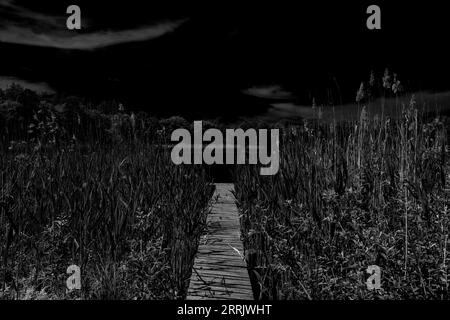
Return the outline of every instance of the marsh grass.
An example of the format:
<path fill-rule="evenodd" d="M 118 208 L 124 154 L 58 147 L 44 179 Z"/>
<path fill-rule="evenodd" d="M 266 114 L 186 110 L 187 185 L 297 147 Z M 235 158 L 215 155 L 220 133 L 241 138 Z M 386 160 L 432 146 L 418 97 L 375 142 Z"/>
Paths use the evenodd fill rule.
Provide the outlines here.
<path fill-rule="evenodd" d="M 107 146 L 71 144 L 63 147 L 52 144 L 38 145 L 35 141 L 0 154 L 0 177 L 1 181 L 0 202 L 0 297 L 6 299 L 181 299 L 185 294 L 200 234 L 205 224 L 208 203 L 212 190 L 201 168 L 189 166 L 173 166 L 167 151 L 154 145 L 132 142 Z M 67 267 L 72 264 L 80 265 L 82 274 L 82 290 L 71 292 L 66 291 Z"/>
<path fill-rule="evenodd" d="M 413 97 L 408 105 L 400 105 L 401 115 L 396 120 L 382 116 L 370 117 L 363 105 L 358 121 L 334 122 L 305 121 L 301 126 L 288 126 L 282 129 L 280 172 L 274 177 L 260 177 L 257 166 L 238 166 L 235 173 L 235 193 L 241 213 L 241 225 L 249 270 L 256 296 L 260 299 L 446 299 L 450 298 L 448 287 L 448 262 L 447 251 L 449 228 L 450 176 L 448 119 L 437 116 L 431 119 L 422 117 Z M 382 290 L 371 292 L 366 289 L 366 268 L 374 263 L 382 269 Z"/>

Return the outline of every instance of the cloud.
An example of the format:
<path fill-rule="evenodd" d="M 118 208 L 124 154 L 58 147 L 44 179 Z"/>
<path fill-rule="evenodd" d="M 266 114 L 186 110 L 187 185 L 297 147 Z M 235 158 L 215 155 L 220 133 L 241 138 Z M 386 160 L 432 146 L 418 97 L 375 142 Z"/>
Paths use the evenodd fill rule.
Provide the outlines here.
<path fill-rule="evenodd" d="M 25 45 L 66 49 L 89 50 L 125 43 L 145 41 L 157 38 L 173 31 L 187 20 L 168 21 L 151 24 L 123 30 L 99 30 L 87 32 L 88 28 L 88 19 L 83 16 L 83 28 L 82 32 L 75 32 L 66 29 L 66 20 L 67 16 L 63 15 L 58 16 L 35 11 L 25 7 L 18 5 L 12 0 L 0 0 L 0 10 L 2 17 L 2 21 L 0 21 L 0 42 Z"/>
<path fill-rule="evenodd" d="M 0 89 L 7 89 L 10 85 L 15 84 L 17 84 L 23 87 L 34 91 L 38 93 L 42 93 L 44 92 L 49 93 L 53 93 L 55 92 L 47 83 L 43 82 L 33 82 L 21 79 L 14 77 L 1 77 L 0 75 Z"/>
<path fill-rule="evenodd" d="M 57 34 L 38 32 L 28 28 L 16 26 L 11 26 L 0 30 L 0 42 L 37 46 L 64 49 L 91 50 L 118 44 L 143 41 L 151 40 L 173 31 L 185 21 L 161 23 L 151 26 L 146 26 L 134 29 L 115 31 L 101 31 L 93 33 L 72 35 L 67 32 Z"/>
<path fill-rule="evenodd" d="M 280 119 L 299 118 L 311 119 L 318 118 L 320 113 L 320 118 L 325 121 L 329 121 L 334 120 L 338 121 L 345 120 L 356 120 L 360 111 L 361 107 L 354 103 L 332 106 L 326 106 L 322 108 L 316 107 L 315 111 L 311 106 L 300 105 L 289 102 L 284 103 L 276 103 L 271 105 L 272 107 L 265 113 L 260 116 L 263 119 L 275 121 Z M 426 112 L 443 111 L 450 111 L 450 91 L 445 92 L 432 93 L 428 92 L 418 92 L 414 93 L 415 100 L 417 104 L 418 109 Z M 370 104 L 367 108 L 368 114 L 372 117 L 383 114 L 393 118 L 398 117 L 401 113 L 402 105 L 408 105 L 413 95 L 409 94 L 397 99 L 393 98 L 389 98 L 384 100 L 380 98 Z"/>
<path fill-rule="evenodd" d="M 0 0 L 0 9 L 7 17 L 6 21 L 2 21 L 3 24 L 7 24 L 25 22 L 29 23 L 38 24 L 42 26 L 51 26 L 56 27 L 60 25 L 63 20 L 64 22 L 64 17 L 40 13 L 21 6 L 15 4 L 13 0 Z"/>
<path fill-rule="evenodd" d="M 252 87 L 247 89 L 242 92 L 246 94 L 262 98 L 273 99 L 284 99 L 282 100 L 291 99 L 293 98 L 293 94 L 283 89 L 281 86 L 277 85 L 270 85 L 272 86 L 268 86 Z"/>

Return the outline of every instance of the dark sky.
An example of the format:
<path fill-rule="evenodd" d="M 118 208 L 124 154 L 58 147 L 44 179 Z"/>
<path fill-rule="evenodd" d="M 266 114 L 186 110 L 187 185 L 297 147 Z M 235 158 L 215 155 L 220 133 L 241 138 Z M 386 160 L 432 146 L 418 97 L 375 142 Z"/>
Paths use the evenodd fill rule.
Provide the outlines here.
<path fill-rule="evenodd" d="M 118 99 L 133 108 L 166 115 L 181 114 L 191 118 L 265 113 L 275 100 L 304 105 L 310 104 L 313 96 L 321 103 L 349 103 L 353 101 L 360 82 L 367 79 L 372 69 L 381 74 L 387 66 L 397 73 L 411 91 L 429 90 L 443 92 L 450 90 L 450 51 L 448 47 L 450 24 L 445 4 L 429 1 L 415 4 L 405 1 L 378 2 L 334 1 L 250 2 L 213 1 L 203 2 L 137 1 L 133 0 L 121 1 L 111 5 L 111 1 L 40 1 L 0 0 L 0 79 L 19 79 L 25 83 L 36 83 L 59 92 L 82 95 L 95 99 Z M 70 31 L 66 29 L 66 7 L 71 4 L 79 4 L 82 12 L 82 31 Z M 366 29 L 366 7 L 371 4 L 379 4 L 382 11 L 382 30 L 370 31 Z"/>

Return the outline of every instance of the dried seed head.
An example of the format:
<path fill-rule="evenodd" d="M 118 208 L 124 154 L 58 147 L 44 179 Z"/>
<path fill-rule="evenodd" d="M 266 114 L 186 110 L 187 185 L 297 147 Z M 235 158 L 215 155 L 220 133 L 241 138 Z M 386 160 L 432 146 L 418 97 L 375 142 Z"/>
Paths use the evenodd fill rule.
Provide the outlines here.
<path fill-rule="evenodd" d="M 370 87 L 374 87 L 375 85 L 375 74 L 373 70 L 372 70 L 370 75 L 369 84 Z"/>
<path fill-rule="evenodd" d="M 383 87 L 386 89 L 391 89 L 392 85 L 392 79 L 388 69 L 386 69 L 384 73 L 383 80 Z"/>
<path fill-rule="evenodd" d="M 357 93 L 356 100 L 357 103 L 359 103 L 363 101 L 366 97 L 365 87 L 364 82 L 362 82 L 359 89 Z"/>

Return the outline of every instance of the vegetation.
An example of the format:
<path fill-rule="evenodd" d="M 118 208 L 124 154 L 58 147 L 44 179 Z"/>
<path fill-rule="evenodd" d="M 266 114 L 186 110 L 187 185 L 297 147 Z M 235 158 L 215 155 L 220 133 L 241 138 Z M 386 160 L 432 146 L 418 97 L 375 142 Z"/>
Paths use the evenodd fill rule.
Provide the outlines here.
<path fill-rule="evenodd" d="M 305 121 L 303 126 L 291 126 L 284 128 L 280 151 L 281 161 L 279 174 L 272 177 L 260 176 L 256 166 L 238 166 L 235 176 L 235 192 L 242 215 L 241 222 L 245 249 L 254 291 L 260 299 L 450 299 L 448 276 L 449 272 L 448 245 L 450 211 L 449 120 L 438 116 L 431 118 L 421 116 L 413 96 L 409 105 L 398 105 L 401 114 L 398 118 L 370 117 L 365 107 L 371 103 L 370 97 L 380 86 L 382 94 L 396 96 L 401 88 L 398 80 L 387 72 L 378 88 L 372 76 L 370 86 L 362 84 L 357 98 L 361 108 L 359 120 L 353 121 L 324 123 L 315 121 Z M 366 286 L 366 268 L 372 264 L 381 267 L 381 290 L 369 291 Z"/>
<path fill-rule="evenodd" d="M 128 112 L 122 104 L 112 100 L 96 104 L 74 97 L 61 97 L 35 93 L 14 85 L 0 93 L 0 299 L 175 299 L 184 297 L 200 235 L 205 225 L 208 201 L 213 191 L 203 168 L 195 166 L 173 166 L 166 146 L 173 128 L 185 127 L 192 130 L 191 124 L 181 117 L 157 119 L 143 113 Z M 313 104 L 317 120 L 280 123 L 272 126 L 281 129 L 279 174 L 261 177 L 258 166 L 238 165 L 234 173 L 235 193 L 241 213 L 241 225 L 247 262 L 254 291 L 260 299 L 449 299 L 449 265 L 447 249 L 450 221 L 450 177 L 449 118 L 422 113 L 413 95 L 408 105 L 398 99 L 404 90 L 398 78 L 387 71 L 379 81 L 372 73 L 369 81 L 361 85 L 356 97 L 360 110 L 358 120 L 336 121 L 320 121 L 325 108 Z M 397 101 L 399 117 L 373 116 L 367 111 L 376 97 Z M 72 264 L 80 265 L 82 273 L 82 291 L 66 291 L 67 267 Z M 367 268 L 370 264 L 381 267 L 381 290 L 371 291 L 366 288 Z M 267 124 L 246 121 L 240 127 L 267 128 Z M 224 129 L 219 123 L 211 121 L 204 126 Z"/>
<path fill-rule="evenodd" d="M 94 108 L 75 98 L 67 98 L 57 102 L 54 97 L 39 96 L 15 85 L 0 94 L 0 130 L 2 141 L 0 151 L 0 299 L 175 299 L 184 297 L 200 235 L 205 223 L 208 202 L 213 192 L 201 168 L 190 166 L 173 166 L 168 150 L 151 141 L 163 141 L 164 137 L 158 134 L 158 122 L 149 117 L 130 115 L 120 110 L 108 114 Z M 82 290 L 66 291 L 66 269 L 73 264 L 80 266 L 82 275 Z"/>

